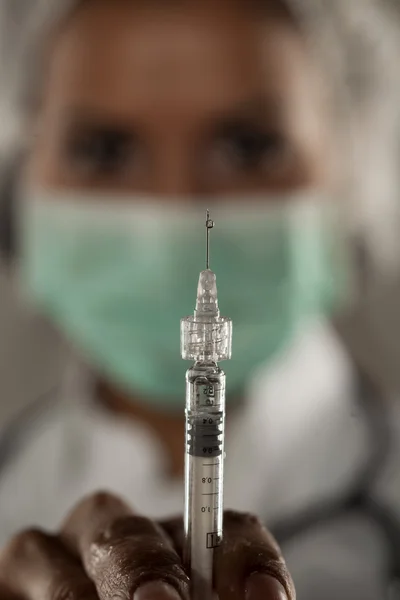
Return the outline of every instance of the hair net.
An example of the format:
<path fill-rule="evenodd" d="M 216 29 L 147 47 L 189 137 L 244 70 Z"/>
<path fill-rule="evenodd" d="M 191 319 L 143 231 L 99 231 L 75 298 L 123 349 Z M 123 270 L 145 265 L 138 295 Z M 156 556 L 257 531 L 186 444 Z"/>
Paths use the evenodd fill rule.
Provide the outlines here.
<path fill-rule="evenodd" d="M 321 64 L 321 75 L 326 74 L 332 86 L 333 96 L 339 120 L 346 137 L 345 163 L 351 166 L 345 190 L 346 217 L 352 233 L 365 241 L 380 272 L 399 255 L 399 222 L 397 201 L 398 179 L 397 175 L 398 107 L 400 96 L 400 73 L 396 66 L 400 54 L 396 20 L 391 11 L 390 0 L 385 4 L 380 0 L 284 0 L 305 33 Z M 0 0 L 0 120 L 2 124 L 0 132 L 0 190 L 4 171 L 8 171 L 8 165 L 27 143 L 27 117 L 34 108 L 41 89 L 43 43 L 58 24 L 80 0 Z"/>

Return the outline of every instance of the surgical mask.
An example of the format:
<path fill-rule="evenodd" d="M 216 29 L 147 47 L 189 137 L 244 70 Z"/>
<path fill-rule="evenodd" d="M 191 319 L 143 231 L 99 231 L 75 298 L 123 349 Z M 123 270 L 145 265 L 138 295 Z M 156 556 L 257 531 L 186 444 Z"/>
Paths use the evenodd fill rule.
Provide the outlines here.
<path fill-rule="evenodd" d="M 111 197 L 40 192 L 27 194 L 20 204 L 20 250 L 22 283 L 30 300 L 57 324 L 99 374 L 134 398 L 168 409 L 183 408 L 186 364 L 181 360 L 179 347 L 180 319 L 193 312 L 199 273 L 205 267 L 205 237 L 203 205 L 199 202 L 173 204 L 140 197 Z M 207 203 L 216 224 L 211 241 L 211 269 L 216 273 L 221 313 L 233 319 L 233 358 L 222 365 L 227 374 L 228 395 L 235 396 L 242 394 L 253 371 L 263 363 L 268 364 L 284 347 L 307 320 L 332 311 L 341 297 L 343 289 L 343 272 L 327 207 L 320 197 L 264 198 L 253 202 L 246 197 Z"/>

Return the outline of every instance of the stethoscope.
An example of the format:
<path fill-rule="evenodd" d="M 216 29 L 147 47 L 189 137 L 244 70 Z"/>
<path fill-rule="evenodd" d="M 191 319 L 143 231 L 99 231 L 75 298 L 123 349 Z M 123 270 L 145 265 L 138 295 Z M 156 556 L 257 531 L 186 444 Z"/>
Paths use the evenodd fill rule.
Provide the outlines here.
<path fill-rule="evenodd" d="M 381 600 L 400 600 L 400 521 L 390 508 L 372 498 L 370 491 L 389 455 L 392 448 L 393 434 L 390 419 L 390 411 L 385 409 L 385 404 L 376 392 L 375 387 L 364 377 L 359 377 L 357 397 L 362 401 L 362 407 L 366 417 L 369 431 L 371 453 L 366 462 L 357 475 L 354 484 L 337 499 L 310 508 L 290 518 L 272 525 L 272 531 L 279 542 L 283 546 L 294 539 L 324 524 L 328 524 L 345 515 L 362 514 L 375 524 L 383 535 L 387 545 L 388 553 L 386 596 Z"/>

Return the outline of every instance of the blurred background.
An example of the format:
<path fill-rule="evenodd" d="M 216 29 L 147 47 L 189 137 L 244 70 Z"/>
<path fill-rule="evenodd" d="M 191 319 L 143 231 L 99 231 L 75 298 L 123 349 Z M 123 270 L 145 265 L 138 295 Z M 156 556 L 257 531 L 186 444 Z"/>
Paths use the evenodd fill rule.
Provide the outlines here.
<path fill-rule="evenodd" d="M 60 341 L 54 331 L 37 316 L 32 313 L 21 300 L 10 280 L 6 269 L 3 265 L 0 269 L 0 379 L 1 383 L 0 400 L 0 429 L 15 418 L 21 411 L 53 387 L 58 381 L 64 366 Z"/>
<path fill-rule="evenodd" d="M 349 158 L 346 169 L 353 160 L 345 184 L 348 203 L 344 227 L 354 263 L 354 297 L 348 307 L 332 319 L 335 333 L 357 376 L 370 386 L 365 396 L 368 409 L 368 395 L 372 389 L 384 407 L 387 400 L 400 395 L 400 9 L 396 0 L 329 0 L 291 0 L 290 5 L 297 8 L 310 32 L 311 41 L 327 59 L 322 72 L 331 74 L 335 100 L 335 114 L 346 135 L 351 127 Z M 262 468 L 266 462 L 260 450 L 267 436 L 261 427 L 277 418 L 278 426 L 271 426 L 271 468 L 267 475 L 272 484 L 268 489 L 268 508 L 284 506 L 285 491 L 299 487 L 286 513 L 295 513 L 314 483 L 312 468 L 308 469 L 307 459 L 323 469 L 314 479 L 327 482 L 328 498 L 331 493 L 330 474 L 325 467 L 324 459 L 335 469 L 336 456 L 324 447 L 325 436 L 336 443 L 339 438 L 335 429 L 336 408 L 342 403 L 342 390 L 335 399 L 328 389 L 326 428 L 319 421 L 319 372 L 315 365 L 319 350 L 310 351 L 306 343 L 304 353 L 308 372 L 300 372 L 288 351 L 288 363 L 299 380 L 316 377 L 315 394 L 302 415 L 297 400 L 297 381 L 288 381 L 288 390 L 275 385 L 275 377 L 268 385 L 266 397 L 272 400 L 270 414 L 260 400 L 260 418 L 250 402 L 245 442 L 258 435 L 260 443 L 255 452 Z M 10 425 L 39 400 L 54 390 L 63 378 L 67 362 L 67 353 L 61 338 L 51 326 L 25 304 L 9 260 L 0 256 L 0 468 L 2 459 L 2 431 L 10 432 Z M 103 481 L 103 467 L 108 476 L 107 482 L 113 482 L 115 467 L 105 450 L 98 462 L 90 462 L 106 438 L 111 440 L 109 448 L 120 448 L 113 442 L 123 437 L 118 430 L 103 436 L 103 422 L 98 427 L 97 414 L 86 421 L 94 429 L 98 446 L 90 439 L 86 448 L 86 434 L 79 414 L 67 433 L 71 462 L 66 468 L 66 482 L 76 466 L 78 484 L 73 494 L 78 494 L 93 482 Z M 339 499 L 334 509 L 356 505 L 366 488 L 375 476 L 375 458 L 379 455 L 379 468 L 383 466 L 381 440 L 366 446 L 372 457 L 368 467 L 373 473 L 361 473 L 360 491 L 338 486 Z M 13 99 L 0 91 L 0 168 L 14 152 L 14 125 L 8 118 Z M 0 21 L 0 80 L 7 70 L 5 57 L 12 37 L 24 36 L 15 14 L 10 28 Z M 344 419 L 344 445 L 339 443 L 340 463 L 346 463 L 346 443 L 351 444 L 354 408 L 359 400 L 354 393 L 354 404 L 349 403 Z M 285 524 L 275 523 L 278 539 L 287 542 L 288 557 L 297 525 L 289 521 Z M 250 481 L 248 494 L 240 487 L 237 497 L 245 508 L 254 484 L 254 506 L 265 501 L 258 489 L 259 477 Z M 329 369 L 335 361 L 344 362 L 334 343 L 329 340 L 324 348 Z M 0 232 L 7 220 L 7 191 L 0 188 Z M 89 457 L 87 470 L 81 477 L 79 453 L 74 444 L 77 438 Z M 312 539 L 309 565 L 318 564 L 321 544 Z M 57 414 L 53 437 L 58 440 L 65 415 L 67 411 Z M 379 427 L 380 411 L 375 407 L 365 416 L 378 424 L 377 435 L 383 433 Z M 301 560 L 293 559 L 290 567 L 300 575 L 306 575 Z M 301 443 L 305 442 L 305 458 L 300 468 L 295 462 Z M 244 481 L 250 477 L 243 452 L 240 464 Z M 59 492 L 66 504 L 76 496 L 66 494 L 63 480 Z M 15 11 L 28 10 L 34 3 L 15 2 Z M 12 515 L 14 487 L 4 504 Z M 38 462 L 42 466 L 48 450 L 44 443 Z M 309 515 L 301 516 L 299 530 L 305 527 Z M 394 462 L 400 467 L 400 453 L 393 452 Z M 318 502 L 311 519 L 318 521 Z M 394 547 L 400 547 L 400 526 Z M 393 504 L 396 513 L 400 508 L 397 496 Z M 10 69 L 18 75 L 18 60 Z M 305 383 L 302 398 L 306 399 L 309 391 Z M 282 462 L 274 471 L 274 457 Z M 64 464 L 64 447 L 58 459 Z M 362 564 L 361 580 L 368 570 Z M 355 454 L 365 452 L 361 443 Z M 338 69 L 331 72 L 328 64 L 334 64 Z M 305 590 L 299 599 L 310 598 Z M 282 367 L 281 380 L 288 379 Z M 140 408 L 137 422 L 143 423 Z M 29 472 L 29 451 L 25 461 Z M 124 405 L 121 415 L 129 414 Z M 285 391 L 291 399 L 286 405 Z M 283 447 L 283 428 L 287 444 Z M 304 589 L 311 585 L 308 577 Z M 48 448 L 54 448 L 52 437 Z M 314 439 L 322 444 L 312 446 Z M 347 113 L 342 121 L 344 105 Z M 182 495 L 179 489 L 174 500 Z M 327 580 L 321 577 L 326 590 Z M 391 420 L 389 411 L 384 418 Z M 361 548 L 366 546 L 361 537 Z M 51 493 L 42 492 L 51 499 Z"/>

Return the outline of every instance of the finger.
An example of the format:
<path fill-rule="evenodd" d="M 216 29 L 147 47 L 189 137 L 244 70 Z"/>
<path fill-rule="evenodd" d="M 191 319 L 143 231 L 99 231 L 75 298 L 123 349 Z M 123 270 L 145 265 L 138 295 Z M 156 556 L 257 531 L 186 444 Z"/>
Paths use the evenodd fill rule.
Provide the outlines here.
<path fill-rule="evenodd" d="M 276 542 L 266 529 L 262 527 L 258 520 L 251 516 L 226 511 L 224 519 L 224 545 L 215 556 L 216 586 L 220 595 L 220 600 L 240 598 L 271 600 L 289 599 L 294 600 L 294 589 Z M 184 533 L 182 516 L 159 522 L 171 539 L 178 553 L 183 556 Z"/>
<path fill-rule="evenodd" d="M 111 600 L 117 597 L 121 600 L 165 600 L 186 600 L 188 596 L 188 579 L 182 567 L 180 559 L 167 535 L 159 525 L 149 519 L 134 515 L 124 502 L 111 494 L 98 493 L 83 500 L 70 514 L 63 526 L 61 536 L 71 550 L 81 558 L 86 572 L 95 584 L 100 600 Z"/>
<path fill-rule="evenodd" d="M 11 592 L 11 591 L 1 584 L 0 585 L 0 596 L 1 600 L 24 600 L 19 596 L 18 596 Z"/>
<path fill-rule="evenodd" d="M 17 600 L 20 596 L 25 600 L 61 600 L 67 598 L 71 600 L 98 600 L 94 585 L 86 575 L 78 562 L 66 550 L 59 539 L 36 530 L 32 530 L 21 533 L 13 539 L 3 552 L 0 561 L 0 572 L 1 584 L 6 591 L 4 597 L 8 600 Z M 4 599 L 1 593 L 0 598 Z"/>
<path fill-rule="evenodd" d="M 179 516 L 159 521 L 159 524 L 168 536 L 170 539 L 176 551 L 182 560 L 183 555 L 184 535 L 184 525 L 182 516 Z"/>
<path fill-rule="evenodd" d="M 295 593 L 292 581 L 277 544 L 271 535 L 261 524 L 257 518 L 250 515 L 227 511 L 224 515 L 224 531 L 223 544 L 215 551 L 215 586 L 221 600 L 295 600 Z"/>

